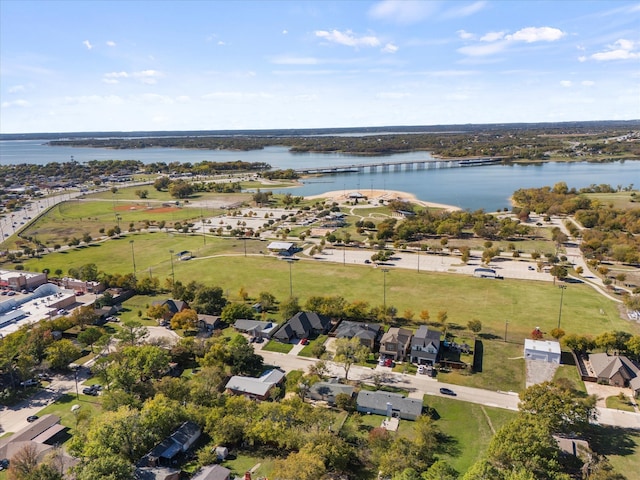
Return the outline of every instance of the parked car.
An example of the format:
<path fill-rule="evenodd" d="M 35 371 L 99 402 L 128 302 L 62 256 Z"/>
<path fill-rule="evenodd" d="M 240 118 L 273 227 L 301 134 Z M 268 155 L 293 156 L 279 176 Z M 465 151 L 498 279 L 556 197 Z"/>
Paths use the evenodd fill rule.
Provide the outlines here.
<path fill-rule="evenodd" d="M 530 265 L 529 267 L 528 265 L 528 270 L 532 271 L 536 269 L 534 267 Z"/>
<path fill-rule="evenodd" d="M 300 344 L 303 345 L 308 345 L 309 341 L 307 338 L 304 338 L 300 340 Z"/>
<path fill-rule="evenodd" d="M 26 420 L 30 423 L 34 422 L 35 421 L 39 418 L 37 415 L 30 415 L 32 416 L 28 416 Z"/>
<path fill-rule="evenodd" d="M 5 458 L 1 460 L 0 461 L 0 471 L 5 470 L 9 467 L 10 462 L 9 459 Z"/>
<path fill-rule="evenodd" d="M 98 396 L 100 391 L 92 386 L 91 387 L 87 387 L 83 389 L 82 393 L 86 395 L 94 396 Z"/>
<path fill-rule="evenodd" d="M 444 395 L 455 396 L 457 395 L 454 391 L 448 388 L 440 388 L 440 393 Z"/>
<path fill-rule="evenodd" d="M 394 365 L 394 363 L 392 359 L 388 358 L 386 360 L 385 358 L 384 365 L 386 367 L 393 367 Z"/>
<path fill-rule="evenodd" d="M 35 379 L 29 379 L 20 383 L 20 384 L 22 387 L 26 387 L 37 386 L 39 383 L 39 381 Z"/>

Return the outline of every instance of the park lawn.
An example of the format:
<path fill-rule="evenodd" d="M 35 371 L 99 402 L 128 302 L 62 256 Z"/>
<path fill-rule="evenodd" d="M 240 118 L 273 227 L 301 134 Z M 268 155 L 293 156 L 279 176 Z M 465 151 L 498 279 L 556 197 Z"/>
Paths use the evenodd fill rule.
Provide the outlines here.
<path fill-rule="evenodd" d="M 147 309 L 151 306 L 154 301 L 162 301 L 171 298 L 171 294 L 160 294 L 155 296 L 147 295 L 136 295 L 127 300 L 122 303 L 122 309 L 118 314 L 121 322 L 134 320 L 140 322 L 145 326 L 157 326 L 158 324 L 157 320 L 147 317 L 146 314 Z M 138 316 L 138 311 L 142 312 L 142 316 Z"/>
<path fill-rule="evenodd" d="M 484 347 L 483 364 L 482 372 L 470 373 L 465 370 L 454 370 L 447 373 L 439 372 L 437 376 L 438 380 L 447 383 L 492 390 L 521 392 L 525 386 L 525 366 L 523 356 L 523 345 L 494 340 L 483 340 Z"/>
<path fill-rule="evenodd" d="M 247 241 L 248 256 L 244 258 L 243 241 L 236 239 L 207 238 L 204 246 L 202 236 L 174 235 L 157 232 L 131 235 L 102 243 L 97 246 L 50 254 L 40 259 L 31 259 L 24 263 L 27 270 L 36 271 L 60 269 L 64 271 L 88 263 L 95 263 L 99 269 L 108 273 L 127 273 L 132 271 L 132 244 L 138 273 L 148 273 L 163 279 L 171 275 L 171 251 L 190 250 L 196 257 L 189 261 L 173 261 L 176 280 L 187 282 L 194 279 L 206 285 L 222 287 L 225 292 L 239 292 L 242 287 L 254 298 L 262 291 L 270 291 L 280 302 L 290 297 L 290 286 L 302 306 L 309 297 L 320 294 L 327 296 L 339 295 L 351 302 L 362 299 L 372 306 L 381 306 L 383 298 L 383 275 L 379 270 L 365 266 L 322 263 L 303 259 L 292 266 L 271 256 L 251 253 L 258 249 L 266 252 L 266 243 L 261 241 Z M 522 342 L 537 325 L 545 333 L 557 326 L 560 290 L 550 282 L 505 279 L 500 281 L 489 281 L 458 274 L 392 269 L 386 277 L 386 301 L 400 312 L 410 309 L 417 313 L 427 308 L 433 317 L 441 310 L 447 312 L 450 323 L 464 326 L 471 318 L 482 322 L 481 337 L 503 339 L 507 320 L 509 342 Z M 621 319 L 615 303 L 584 284 L 571 284 L 564 293 L 561 327 L 568 333 L 596 335 L 605 331 L 624 330 L 634 334 L 640 333 L 640 326 Z M 402 321 L 402 326 L 413 327 L 418 326 Z"/>
<path fill-rule="evenodd" d="M 635 411 L 633 407 L 628 398 L 625 398 L 625 400 L 621 400 L 618 396 L 610 396 L 605 399 L 607 408 L 615 409 L 624 411 L 633 412 Z"/>
<path fill-rule="evenodd" d="M 426 395 L 424 399 L 424 405 L 436 411 L 436 424 L 441 431 L 455 441 L 455 449 L 452 454 L 443 456 L 458 472 L 464 473 L 478 460 L 483 456 L 493 435 L 488 417 L 495 431 L 517 416 L 517 412 L 484 406 L 456 400 Z"/>
<path fill-rule="evenodd" d="M 99 416 L 102 412 L 101 397 L 88 396 L 80 393 L 78 400 L 74 394 L 63 394 L 63 395 L 54 402 L 38 412 L 39 417 L 48 414 L 53 414 L 61 417 L 61 424 L 69 428 L 72 436 L 76 426 L 76 418 L 74 412 L 70 411 L 73 405 L 80 405 L 80 411 L 88 412 L 89 418 L 93 418 Z M 79 384 L 79 389 L 81 389 Z"/>
<path fill-rule="evenodd" d="M 589 199 L 598 201 L 604 205 L 611 205 L 617 209 L 622 209 L 626 210 L 639 208 L 637 199 L 636 202 L 632 202 L 633 199 L 639 197 L 632 197 L 630 192 L 615 192 L 613 193 L 592 193 L 586 195 Z"/>
<path fill-rule="evenodd" d="M 274 340 L 270 340 L 263 346 L 262 350 L 281 353 L 285 353 L 286 354 L 290 352 L 294 345 L 290 343 L 285 344 Z"/>

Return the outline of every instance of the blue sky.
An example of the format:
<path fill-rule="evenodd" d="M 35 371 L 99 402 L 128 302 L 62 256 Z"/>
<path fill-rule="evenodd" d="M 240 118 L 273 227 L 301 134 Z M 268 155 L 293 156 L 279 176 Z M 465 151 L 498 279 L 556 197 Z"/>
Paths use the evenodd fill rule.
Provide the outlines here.
<path fill-rule="evenodd" d="M 0 0 L 0 133 L 34 132 L 252 129 L 636 119 L 640 118 L 640 1 L 464 1 L 248 1 L 21 1 Z"/>

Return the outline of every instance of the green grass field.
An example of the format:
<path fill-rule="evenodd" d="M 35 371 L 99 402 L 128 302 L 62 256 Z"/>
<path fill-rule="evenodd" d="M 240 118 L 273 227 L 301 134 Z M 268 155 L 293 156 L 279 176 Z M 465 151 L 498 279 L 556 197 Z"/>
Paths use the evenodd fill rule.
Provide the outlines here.
<path fill-rule="evenodd" d="M 194 279 L 205 284 L 221 286 L 231 297 L 243 287 L 253 299 L 262 291 L 272 292 L 279 301 L 289 298 L 289 263 L 258 253 L 266 251 L 266 242 L 255 240 L 246 241 L 248 257 L 244 257 L 244 241 L 236 239 L 207 238 L 205 246 L 202 236 L 176 235 L 157 232 L 131 235 L 92 246 L 50 254 L 40 259 L 24 261 L 25 270 L 40 271 L 46 268 L 53 272 L 58 268 L 65 272 L 71 267 L 77 267 L 87 263 L 96 263 L 100 270 L 110 273 L 131 273 L 134 254 L 138 276 L 151 274 L 163 280 L 171 275 L 171 251 L 189 250 L 197 257 L 189 261 L 173 261 L 176 280 L 188 282 Z M 449 323 L 463 327 L 471 319 L 481 320 L 483 328 L 481 334 L 488 338 L 503 339 L 507 320 L 509 342 L 522 342 L 537 325 L 546 333 L 557 325 L 559 298 L 558 288 L 550 283 L 507 279 L 496 283 L 461 275 L 393 269 L 386 277 L 386 301 L 400 312 L 410 309 L 417 313 L 427 308 L 433 319 L 440 310 L 448 312 Z M 294 294 L 302 304 L 312 295 L 341 295 L 348 301 L 364 300 L 372 306 L 382 305 L 383 296 L 383 277 L 382 272 L 363 265 L 347 266 L 302 260 L 291 266 L 291 283 Z M 616 304 L 587 286 L 574 283 L 564 293 L 561 327 L 567 332 L 596 335 L 604 331 L 619 330 L 640 333 L 640 327 L 620 318 Z"/>
<path fill-rule="evenodd" d="M 290 352 L 294 345 L 290 343 L 285 344 L 274 340 L 271 340 L 263 346 L 262 350 L 280 353 L 284 353 L 286 354 Z"/>
<path fill-rule="evenodd" d="M 38 412 L 39 417 L 48 414 L 53 414 L 58 415 L 61 419 L 61 424 L 69 428 L 69 433 L 72 435 L 76 427 L 76 414 L 70 410 L 73 405 L 79 405 L 81 409 L 77 412 L 83 412 L 82 415 L 87 415 L 88 419 L 100 414 L 102 409 L 100 397 L 88 396 L 80 393 L 78 400 L 75 395 L 69 394 L 65 394 L 53 403 Z M 79 384 L 78 389 L 82 390 L 83 386 Z"/>
<path fill-rule="evenodd" d="M 628 398 L 622 401 L 618 396 L 610 396 L 606 398 L 606 407 L 609 408 L 621 410 L 623 411 L 634 412 L 634 408 L 630 402 Z"/>

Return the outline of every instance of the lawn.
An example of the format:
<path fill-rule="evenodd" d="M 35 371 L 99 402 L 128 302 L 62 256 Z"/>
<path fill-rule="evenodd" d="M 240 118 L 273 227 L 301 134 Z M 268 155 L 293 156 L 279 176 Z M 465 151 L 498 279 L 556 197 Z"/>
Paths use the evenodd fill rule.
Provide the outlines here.
<path fill-rule="evenodd" d="M 262 349 L 268 351 L 282 353 L 286 354 L 290 352 L 294 345 L 290 343 L 285 344 L 274 340 L 271 340 L 265 344 Z"/>
<path fill-rule="evenodd" d="M 563 364 L 558 367 L 554 376 L 554 380 L 565 379 L 569 380 L 573 384 L 575 389 L 578 391 L 586 394 L 587 392 L 584 383 L 581 378 L 575 365 L 571 364 Z"/>
<path fill-rule="evenodd" d="M 617 472 L 625 475 L 628 480 L 639 478 L 634 474 L 640 471 L 640 431 L 636 430 L 619 428 L 604 426 L 593 427 L 590 433 L 590 443 L 593 450 L 607 457 Z"/>
<path fill-rule="evenodd" d="M 302 349 L 298 354 L 299 356 L 308 357 L 313 357 L 312 350 L 314 345 L 318 344 L 323 345 L 329 337 L 326 335 L 319 335 L 316 339 L 310 340 L 308 344 L 302 348 Z"/>
<path fill-rule="evenodd" d="M 238 292 L 242 286 L 254 299 L 260 291 L 268 291 L 281 301 L 289 298 L 290 286 L 302 305 L 312 295 L 340 295 L 350 302 L 362 300 L 373 306 L 381 305 L 383 298 L 383 277 L 380 271 L 366 266 L 333 264 L 302 260 L 293 265 L 259 253 L 266 250 L 266 243 L 258 240 L 247 241 L 248 256 L 244 257 L 243 242 L 236 239 L 207 238 L 205 246 L 202 236 L 170 235 L 158 232 L 132 235 L 89 247 L 51 254 L 39 259 L 25 261 L 26 270 L 41 271 L 45 268 L 66 270 L 91 262 L 107 273 L 132 271 L 132 245 L 138 274 L 149 274 L 164 279 L 171 275 L 171 251 L 190 250 L 196 257 L 188 262 L 173 261 L 176 280 L 187 282 L 195 279 L 209 285 L 219 285 L 227 292 Z M 508 279 L 493 282 L 461 275 L 394 269 L 386 277 L 386 301 L 400 312 L 410 309 L 417 313 L 427 308 L 433 319 L 440 310 L 447 312 L 450 324 L 465 326 L 469 319 L 481 320 L 483 328 L 481 334 L 488 338 L 503 338 L 507 320 L 509 342 L 522 342 L 537 325 L 546 333 L 556 326 L 559 301 L 558 288 L 551 283 Z M 633 334 L 640 333 L 640 327 L 620 318 L 616 304 L 586 285 L 572 284 L 563 294 L 562 327 L 566 332 L 596 335 L 604 331 L 625 330 Z"/>
<path fill-rule="evenodd" d="M 232 477 L 236 476 L 244 479 L 244 474 L 258 464 L 261 466 L 253 473 L 252 478 L 270 477 L 273 469 L 273 458 L 267 455 L 261 456 L 259 451 L 252 450 L 250 451 L 241 450 L 232 452 L 232 454 L 237 455 L 235 459 L 223 461 L 222 465 L 232 471 Z"/>
<path fill-rule="evenodd" d="M 460 473 L 466 472 L 472 464 L 482 457 L 493 435 L 492 427 L 496 431 L 516 416 L 516 412 L 459 401 L 432 396 L 425 396 L 424 405 L 436 411 L 436 423 L 440 430 L 455 441 L 455 449 L 451 455 L 445 455 L 444 458 Z"/>
<path fill-rule="evenodd" d="M 61 424 L 69 428 L 71 436 L 76 426 L 76 414 L 70 410 L 73 405 L 79 405 L 81 409 L 77 412 L 83 412 L 83 415 L 87 415 L 91 418 L 100 414 L 102 410 L 100 397 L 88 396 L 80 393 L 78 400 L 75 395 L 69 394 L 65 394 L 53 403 L 38 412 L 39 417 L 48 414 L 53 414 L 58 415 L 61 419 Z M 83 388 L 79 386 L 79 389 Z"/>
<path fill-rule="evenodd" d="M 631 412 L 635 411 L 633 406 L 627 397 L 625 397 L 625 400 L 621 400 L 618 396 L 610 396 L 606 398 L 606 407 L 609 408 L 614 409 Z"/>

